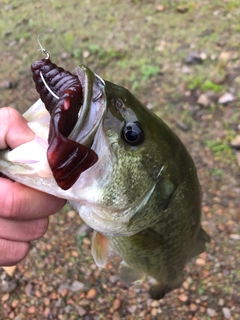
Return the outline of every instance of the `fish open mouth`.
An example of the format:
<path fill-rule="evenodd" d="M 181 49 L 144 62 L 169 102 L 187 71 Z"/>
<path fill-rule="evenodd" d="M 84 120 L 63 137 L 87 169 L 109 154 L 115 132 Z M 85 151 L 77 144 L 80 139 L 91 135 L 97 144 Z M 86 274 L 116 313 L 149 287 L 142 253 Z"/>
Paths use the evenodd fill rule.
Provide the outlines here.
<path fill-rule="evenodd" d="M 82 172 L 86 170 L 97 162 L 98 156 L 91 147 L 94 137 L 101 121 L 106 108 L 106 102 L 104 90 L 105 83 L 100 77 L 94 74 L 91 70 L 84 66 L 76 68 L 75 74 L 70 73 L 52 63 L 49 57 L 32 63 L 33 80 L 44 104 L 50 115 L 50 120 L 47 155 L 48 162 L 57 183 L 63 190 L 69 189 L 77 180 Z"/>

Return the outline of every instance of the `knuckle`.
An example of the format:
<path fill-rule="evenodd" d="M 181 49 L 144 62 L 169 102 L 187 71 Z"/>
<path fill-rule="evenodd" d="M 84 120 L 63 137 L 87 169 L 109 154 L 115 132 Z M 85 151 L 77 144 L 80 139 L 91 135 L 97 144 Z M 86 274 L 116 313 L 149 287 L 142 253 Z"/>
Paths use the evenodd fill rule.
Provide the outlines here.
<path fill-rule="evenodd" d="M 4 124 L 8 123 L 8 124 L 16 120 L 20 117 L 20 113 L 15 109 L 11 107 L 2 107 L 0 111 L 0 121 L 3 126 L 4 126 Z"/>
<path fill-rule="evenodd" d="M 4 107 L 2 108 L 1 109 L 1 114 L 3 119 L 10 119 L 10 120 L 14 118 L 18 117 L 19 113 L 17 110 L 12 107 Z"/>
<path fill-rule="evenodd" d="M 31 234 L 33 235 L 33 239 L 36 239 L 42 237 L 46 232 L 48 228 L 48 218 L 44 218 L 40 219 L 37 219 L 35 220 L 31 230 Z"/>
<path fill-rule="evenodd" d="M 13 219 L 15 219 L 20 218 L 23 212 L 24 208 L 26 204 L 23 202 L 25 202 L 23 198 L 19 196 L 19 194 L 13 189 L 12 191 L 8 190 L 2 198 L 1 200 L 2 204 L 1 215 L 6 218 Z"/>
<path fill-rule="evenodd" d="M 25 258 L 28 253 L 30 249 L 30 244 L 27 242 L 21 242 L 11 241 L 3 239 L 0 239 L 0 250 L 1 254 L 0 259 L 0 265 L 5 266 L 9 266 L 17 264 L 19 262 Z"/>

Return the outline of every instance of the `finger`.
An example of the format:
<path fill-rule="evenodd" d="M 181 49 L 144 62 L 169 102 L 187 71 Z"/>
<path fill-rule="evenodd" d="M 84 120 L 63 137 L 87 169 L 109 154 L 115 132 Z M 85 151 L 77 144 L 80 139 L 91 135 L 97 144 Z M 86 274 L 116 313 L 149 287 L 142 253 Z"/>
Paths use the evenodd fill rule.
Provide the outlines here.
<path fill-rule="evenodd" d="M 30 140 L 34 139 L 34 134 L 32 130 L 28 127 L 27 122 L 18 111 L 12 108 L 8 107 L 0 108 L 0 126 L 1 130 L 0 141 L 0 149 L 4 149 L 8 147 L 12 149 Z"/>
<path fill-rule="evenodd" d="M 43 236 L 47 230 L 48 226 L 48 218 L 29 220 L 20 220 L 22 221 L 3 219 L 5 218 L 0 218 L 0 238 L 9 240 L 18 241 L 30 241 L 35 240 Z"/>
<path fill-rule="evenodd" d="M 47 217 L 55 213 L 63 207 L 67 200 L 57 198 L 53 196 L 12 181 L 8 180 L 9 179 L 0 178 L 1 191 L 0 202 L 0 217 L 10 219 L 31 219 L 29 220 Z"/>
<path fill-rule="evenodd" d="M 26 242 L 19 242 L 3 239 L 0 238 L 0 266 L 9 266 L 17 264 L 19 262 L 25 258 L 28 253 L 30 249 L 30 243 Z"/>

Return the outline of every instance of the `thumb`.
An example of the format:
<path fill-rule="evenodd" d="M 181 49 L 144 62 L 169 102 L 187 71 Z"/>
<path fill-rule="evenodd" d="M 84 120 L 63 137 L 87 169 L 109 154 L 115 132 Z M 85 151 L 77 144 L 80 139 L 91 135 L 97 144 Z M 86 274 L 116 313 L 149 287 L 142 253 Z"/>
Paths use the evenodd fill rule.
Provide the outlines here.
<path fill-rule="evenodd" d="M 9 107 L 0 108 L 0 149 L 4 149 L 8 147 L 13 149 L 22 144 L 28 141 L 33 140 L 35 135 L 33 131 L 28 127 L 27 122 L 19 112 L 13 108 Z"/>

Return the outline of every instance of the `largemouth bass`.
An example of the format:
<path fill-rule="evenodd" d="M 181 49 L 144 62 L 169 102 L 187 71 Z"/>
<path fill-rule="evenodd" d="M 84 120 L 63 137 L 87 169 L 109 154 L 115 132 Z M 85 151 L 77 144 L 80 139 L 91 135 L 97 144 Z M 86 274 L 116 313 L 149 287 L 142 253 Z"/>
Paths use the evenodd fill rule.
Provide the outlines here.
<path fill-rule="evenodd" d="M 103 267 L 112 251 L 118 254 L 123 260 L 120 270 L 120 278 L 125 285 L 151 276 L 155 281 L 150 290 L 151 298 L 160 299 L 168 292 L 180 286 L 183 280 L 183 270 L 187 261 L 205 250 L 205 243 L 210 241 L 208 234 L 201 228 L 201 191 L 194 162 L 183 144 L 177 136 L 164 122 L 148 109 L 125 88 L 103 80 L 86 67 L 78 67 L 73 74 L 53 64 L 47 52 L 43 50 L 48 56 L 32 64 L 33 78 L 41 98 L 24 114 L 30 127 L 35 133 L 35 139 L 12 150 L 5 150 L 0 152 L 0 171 L 7 176 L 31 187 L 68 200 L 88 225 L 94 229 L 92 240 L 92 254 L 98 266 Z"/>

